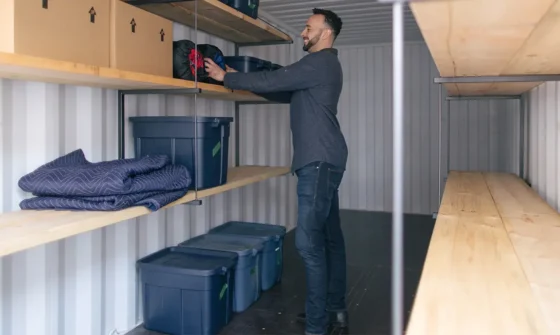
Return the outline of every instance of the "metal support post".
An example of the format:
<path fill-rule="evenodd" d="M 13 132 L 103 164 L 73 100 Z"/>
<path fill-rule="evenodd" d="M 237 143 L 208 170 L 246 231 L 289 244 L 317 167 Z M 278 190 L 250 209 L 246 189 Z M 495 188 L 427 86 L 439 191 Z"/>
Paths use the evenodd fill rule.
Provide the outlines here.
<path fill-rule="evenodd" d="M 438 161 L 438 195 L 439 203 L 441 206 L 442 194 L 441 196 L 442 190 L 442 173 L 441 175 L 442 169 L 441 165 L 442 163 L 442 97 L 443 99 L 442 92 L 443 88 L 441 84 L 439 84 L 438 104 Z"/>
<path fill-rule="evenodd" d="M 451 104 L 449 100 L 447 100 L 447 114 L 446 112 L 447 118 L 447 152 L 446 156 L 447 164 L 447 171 L 445 181 L 448 178 L 450 170 L 450 161 L 451 163 L 450 154 L 450 149 L 451 145 L 450 136 L 450 132 L 451 120 L 450 122 L 451 116 Z"/>
<path fill-rule="evenodd" d="M 521 179 L 525 179 L 525 174 L 524 170 L 525 166 L 525 132 L 526 126 L 525 119 L 527 111 L 526 108 L 526 99 L 523 95 L 519 102 L 519 161 L 519 176 Z"/>
<path fill-rule="evenodd" d="M 236 102 L 235 105 L 234 125 L 235 127 L 235 139 L 234 137 L 235 145 L 235 166 L 238 167 L 240 166 L 240 119 L 239 121 L 240 115 L 240 106 L 239 102 Z"/>
<path fill-rule="evenodd" d="M 118 98 L 118 155 L 119 159 L 124 159 L 125 157 L 125 115 L 124 111 L 125 105 L 125 95 L 122 90 L 117 92 Z"/>
<path fill-rule="evenodd" d="M 235 143 L 234 148 L 235 154 L 235 161 L 234 166 L 239 168 L 240 164 L 240 119 L 239 121 L 240 115 L 240 102 L 235 102 L 234 121 L 235 131 L 235 135 L 234 139 Z M 239 56 L 240 49 L 240 45 L 239 44 L 235 44 L 235 56 Z"/>
<path fill-rule="evenodd" d="M 404 135 L 403 130 L 403 66 L 403 50 L 404 46 L 403 25 L 403 4 L 399 2 L 393 4 L 393 115 L 393 143 L 394 147 L 393 164 L 393 214 L 392 237 L 392 331 L 393 335 L 402 335 L 404 326 L 403 317 L 403 239 L 404 232 L 403 225 L 403 140 Z"/>

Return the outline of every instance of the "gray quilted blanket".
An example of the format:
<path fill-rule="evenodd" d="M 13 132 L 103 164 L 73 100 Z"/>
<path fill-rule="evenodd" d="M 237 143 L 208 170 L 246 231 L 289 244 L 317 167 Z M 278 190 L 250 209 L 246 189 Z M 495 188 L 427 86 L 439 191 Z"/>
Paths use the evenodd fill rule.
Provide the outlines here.
<path fill-rule="evenodd" d="M 22 177 L 19 181 L 19 187 L 23 190 L 31 193 L 37 197 L 23 200 L 20 204 L 20 209 L 49 209 L 105 211 L 118 210 L 134 206 L 144 206 L 151 210 L 155 211 L 185 195 L 192 181 L 189 171 L 184 166 L 171 164 L 168 156 L 148 156 L 137 159 L 125 159 L 94 163 L 87 161 L 82 150 L 76 150 L 42 166 L 30 173 Z"/>

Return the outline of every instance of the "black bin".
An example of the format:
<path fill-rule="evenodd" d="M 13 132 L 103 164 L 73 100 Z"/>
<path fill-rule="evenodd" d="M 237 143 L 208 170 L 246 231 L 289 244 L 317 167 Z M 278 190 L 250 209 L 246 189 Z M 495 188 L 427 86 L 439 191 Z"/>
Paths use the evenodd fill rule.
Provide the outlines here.
<path fill-rule="evenodd" d="M 226 65 L 240 72 L 246 73 L 250 72 L 265 71 L 270 71 L 272 67 L 272 63 L 269 61 L 261 59 L 255 57 L 245 56 L 226 56 L 224 58 Z"/>
<path fill-rule="evenodd" d="M 226 4 L 231 7 L 234 8 L 244 14 L 256 19 L 258 18 L 259 0 L 220 0 L 221 2 Z"/>

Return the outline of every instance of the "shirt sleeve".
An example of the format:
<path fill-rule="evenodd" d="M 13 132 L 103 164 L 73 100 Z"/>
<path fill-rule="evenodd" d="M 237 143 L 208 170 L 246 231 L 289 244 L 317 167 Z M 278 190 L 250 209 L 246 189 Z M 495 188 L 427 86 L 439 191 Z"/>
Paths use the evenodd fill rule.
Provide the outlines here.
<path fill-rule="evenodd" d="M 246 73 L 236 72 L 226 74 L 224 78 L 224 86 L 231 89 L 242 90 L 247 90 L 255 93 L 288 92 L 310 88 L 320 84 L 320 74 L 313 62 L 303 59 L 295 63 L 274 71 L 263 71 Z"/>

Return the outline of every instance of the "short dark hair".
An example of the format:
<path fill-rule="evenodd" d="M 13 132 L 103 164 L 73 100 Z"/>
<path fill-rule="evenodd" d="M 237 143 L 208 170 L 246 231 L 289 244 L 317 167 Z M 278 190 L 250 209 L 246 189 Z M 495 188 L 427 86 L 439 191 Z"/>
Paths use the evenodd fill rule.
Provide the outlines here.
<path fill-rule="evenodd" d="M 342 26 L 342 21 L 338 15 L 333 12 L 329 10 L 324 9 L 314 8 L 313 10 L 313 14 L 316 15 L 323 15 L 325 18 L 325 22 L 330 26 L 334 33 L 334 37 L 336 40 L 336 38 L 340 33 Z"/>

